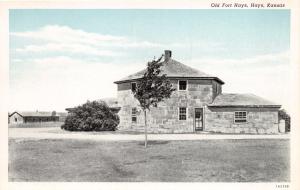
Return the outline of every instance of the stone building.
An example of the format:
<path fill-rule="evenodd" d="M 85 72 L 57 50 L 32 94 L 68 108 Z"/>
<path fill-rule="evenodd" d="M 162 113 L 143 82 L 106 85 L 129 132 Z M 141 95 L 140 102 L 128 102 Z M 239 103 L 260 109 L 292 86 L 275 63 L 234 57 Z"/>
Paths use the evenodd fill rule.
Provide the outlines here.
<path fill-rule="evenodd" d="M 158 104 L 158 108 L 153 108 L 148 112 L 147 119 L 149 126 L 149 131 L 153 133 L 191 133 L 201 131 L 229 133 L 278 133 L 278 111 L 281 106 L 259 97 L 251 94 L 230 94 L 222 93 L 222 86 L 224 82 L 216 76 L 212 76 L 190 67 L 172 59 L 172 52 L 166 49 L 162 69 L 162 73 L 167 75 L 173 86 L 177 90 L 172 93 L 171 97 Z M 136 88 L 137 82 L 142 77 L 146 70 L 146 69 L 128 76 L 116 82 L 118 91 L 117 101 L 120 108 L 119 114 L 120 118 L 119 130 L 136 131 L 140 131 L 144 130 L 144 117 L 138 102 L 134 97 L 132 91 Z"/>

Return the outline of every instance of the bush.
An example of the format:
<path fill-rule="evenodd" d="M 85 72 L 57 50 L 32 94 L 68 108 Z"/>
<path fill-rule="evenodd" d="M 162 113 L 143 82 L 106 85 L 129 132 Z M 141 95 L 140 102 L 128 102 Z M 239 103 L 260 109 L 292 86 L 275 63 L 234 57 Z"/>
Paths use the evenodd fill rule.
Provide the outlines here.
<path fill-rule="evenodd" d="M 65 122 L 61 127 L 62 129 L 72 131 L 114 131 L 116 130 L 119 123 L 119 118 L 117 114 L 112 111 L 111 110 L 107 105 L 105 102 L 101 102 L 93 101 L 94 102 L 86 101 L 88 102 L 84 104 L 76 107 L 69 110 L 69 114 L 66 118 Z"/>

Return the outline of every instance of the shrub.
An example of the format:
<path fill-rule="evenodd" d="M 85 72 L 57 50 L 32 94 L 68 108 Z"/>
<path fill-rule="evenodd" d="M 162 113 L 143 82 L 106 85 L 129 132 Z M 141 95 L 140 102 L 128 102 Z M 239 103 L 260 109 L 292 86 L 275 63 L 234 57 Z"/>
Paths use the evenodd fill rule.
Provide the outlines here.
<path fill-rule="evenodd" d="M 105 102 L 100 101 L 100 102 L 95 101 L 89 102 L 91 101 L 88 101 L 84 104 L 71 109 L 69 109 L 69 113 L 67 117 L 66 118 L 65 122 L 61 127 L 62 129 L 72 131 L 114 131 L 116 130 L 119 123 L 119 119 L 118 115 L 111 110 L 107 105 Z"/>

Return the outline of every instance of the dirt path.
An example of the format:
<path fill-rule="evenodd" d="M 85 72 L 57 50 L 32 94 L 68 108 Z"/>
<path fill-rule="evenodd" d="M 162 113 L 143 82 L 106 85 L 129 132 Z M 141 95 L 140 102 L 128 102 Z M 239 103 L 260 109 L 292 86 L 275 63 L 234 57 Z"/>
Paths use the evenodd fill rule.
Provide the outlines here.
<path fill-rule="evenodd" d="M 70 132 L 64 131 L 57 127 L 55 128 L 9 128 L 9 138 L 32 139 L 73 139 L 84 140 L 107 141 L 144 141 L 144 134 L 122 134 L 111 132 Z M 289 139 L 291 135 L 287 134 L 261 135 L 238 134 L 148 134 L 149 140 L 197 140 L 222 139 Z"/>

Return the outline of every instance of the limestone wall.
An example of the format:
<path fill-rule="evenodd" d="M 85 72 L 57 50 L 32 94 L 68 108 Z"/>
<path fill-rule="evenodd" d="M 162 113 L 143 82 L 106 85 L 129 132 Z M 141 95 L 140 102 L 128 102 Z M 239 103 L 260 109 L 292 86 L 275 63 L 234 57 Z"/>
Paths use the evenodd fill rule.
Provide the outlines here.
<path fill-rule="evenodd" d="M 204 130 L 209 131 L 225 133 L 251 133 L 253 134 L 278 133 L 278 109 L 270 108 L 205 108 L 205 126 Z M 246 123 L 234 123 L 234 111 L 247 111 L 248 118 Z"/>
<path fill-rule="evenodd" d="M 205 105 L 211 103 L 216 95 L 222 92 L 221 85 L 217 84 L 211 80 L 188 80 L 188 91 L 178 91 L 178 80 L 172 79 L 173 87 L 177 89 L 170 98 L 159 104 L 157 108 L 152 108 L 150 112 L 147 112 L 147 120 L 149 133 L 190 133 L 194 132 L 194 108 L 204 108 L 204 131 L 209 131 L 227 133 L 252 133 L 256 134 L 273 133 L 278 133 L 278 109 L 274 108 L 219 108 L 205 107 Z M 121 106 L 121 110 L 119 112 L 120 119 L 119 130 L 138 131 L 144 131 L 144 114 L 141 109 L 137 100 L 133 97 L 133 93 L 131 91 L 131 82 L 118 84 L 118 102 Z M 234 111 L 247 111 L 248 119 L 246 123 L 234 123 Z M 187 120 L 180 121 L 178 117 L 179 107 L 187 107 Z M 132 115 L 131 112 L 134 107 L 138 108 L 137 121 L 135 124 L 131 119 Z"/>
<path fill-rule="evenodd" d="M 211 103 L 213 96 L 213 87 L 212 80 L 188 80 L 188 87 L 187 91 L 178 91 L 178 80 L 172 79 L 171 81 L 173 85 L 177 90 L 173 92 L 171 98 L 166 100 L 160 103 L 157 108 L 152 108 L 150 112 L 148 112 L 147 119 L 149 126 L 149 131 L 153 133 L 188 133 L 194 131 L 193 118 L 194 112 L 194 108 L 199 107 L 203 107 L 207 103 Z M 134 98 L 130 88 L 130 82 L 126 83 L 118 84 L 118 102 L 121 106 L 121 110 L 119 112 L 120 119 L 120 123 L 118 127 L 120 130 L 139 131 L 144 131 L 144 115 L 142 111 L 138 106 L 138 101 Z M 187 120 L 179 120 L 178 115 L 179 107 L 187 107 Z M 131 120 L 131 112 L 133 107 L 137 107 L 139 111 L 137 114 L 137 122 L 133 123 Z"/>

